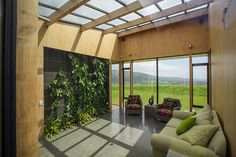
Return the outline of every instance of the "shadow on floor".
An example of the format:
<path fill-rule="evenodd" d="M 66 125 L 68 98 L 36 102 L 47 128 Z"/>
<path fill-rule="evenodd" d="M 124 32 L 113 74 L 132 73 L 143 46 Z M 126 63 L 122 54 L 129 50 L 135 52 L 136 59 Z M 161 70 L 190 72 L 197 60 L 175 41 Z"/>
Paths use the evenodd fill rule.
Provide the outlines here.
<path fill-rule="evenodd" d="M 94 121 L 84 126 L 72 128 L 65 131 L 61 133 L 61 134 L 50 139 L 44 139 L 40 140 L 39 145 L 39 157 L 50 157 L 54 156 L 59 157 L 125 157 L 152 157 L 152 151 L 150 143 L 152 133 L 158 133 L 165 127 L 165 123 L 157 121 L 150 117 L 140 116 L 125 115 L 122 110 L 116 109 L 110 113 L 100 117 Z"/>

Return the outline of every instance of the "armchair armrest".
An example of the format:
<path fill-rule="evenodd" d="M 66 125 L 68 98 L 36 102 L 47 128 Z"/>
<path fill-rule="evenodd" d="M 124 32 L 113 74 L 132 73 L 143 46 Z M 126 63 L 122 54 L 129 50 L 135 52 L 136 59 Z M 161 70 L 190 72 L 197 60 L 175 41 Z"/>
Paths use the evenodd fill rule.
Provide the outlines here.
<path fill-rule="evenodd" d="M 181 106 L 177 106 L 179 107 L 174 107 L 173 110 L 180 110 L 181 108 Z"/>
<path fill-rule="evenodd" d="M 195 114 L 193 113 L 195 112 L 190 112 L 184 111 L 174 110 L 173 113 L 173 117 L 175 118 L 182 119 L 182 120 L 187 118 Z"/>

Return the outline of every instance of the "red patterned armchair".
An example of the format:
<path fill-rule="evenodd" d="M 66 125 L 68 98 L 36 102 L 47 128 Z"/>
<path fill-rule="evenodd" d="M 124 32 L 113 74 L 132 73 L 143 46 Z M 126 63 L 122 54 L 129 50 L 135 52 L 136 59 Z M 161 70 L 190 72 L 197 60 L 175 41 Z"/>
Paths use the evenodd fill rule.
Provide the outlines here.
<path fill-rule="evenodd" d="M 129 95 L 128 99 L 125 103 L 125 109 L 126 109 L 125 113 L 128 114 L 137 114 L 142 115 L 142 101 L 140 95 Z"/>
<path fill-rule="evenodd" d="M 154 110 L 155 115 L 154 113 L 154 118 L 157 119 L 167 122 L 172 118 L 173 109 L 174 110 L 180 110 L 181 108 L 181 103 L 179 99 L 169 98 L 164 98 L 164 100 L 162 104 L 160 104 L 156 105 L 155 112 Z"/>

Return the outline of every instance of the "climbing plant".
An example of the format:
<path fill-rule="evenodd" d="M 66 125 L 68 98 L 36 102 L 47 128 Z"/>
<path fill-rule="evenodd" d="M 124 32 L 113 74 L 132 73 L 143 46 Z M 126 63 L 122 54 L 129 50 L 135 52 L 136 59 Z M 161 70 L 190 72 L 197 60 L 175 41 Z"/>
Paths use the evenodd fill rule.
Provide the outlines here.
<path fill-rule="evenodd" d="M 108 105 L 106 101 L 107 96 L 106 91 L 106 86 L 105 86 L 108 74 L 106 73 L 107 69 L 106 63 L 95 59 L 92 62 L 93 69 L 92 73 L 88 65 L 79 61 L 79 59 L 72 54 L 68 55 L 70 61 L 71 67 L 71 71 L 68 73 L 66 73 L 62 70 L 59 71 L 53 81 L 49 86 L 51 102 L 50 107 L 50 111 L 51 115 L 45 123 L 45 136 L 49 138 L 54 135 L 58 134 L 61 130 L 69 128 L 73 125 L 79 125 L 87 123 L 91 121 L 93 116 L 94 117 L 107 112 L 108 110 Z M 64 108 L 62 117 L 58 114 L 62 104 L 59 103 L 64 99 Z"/>

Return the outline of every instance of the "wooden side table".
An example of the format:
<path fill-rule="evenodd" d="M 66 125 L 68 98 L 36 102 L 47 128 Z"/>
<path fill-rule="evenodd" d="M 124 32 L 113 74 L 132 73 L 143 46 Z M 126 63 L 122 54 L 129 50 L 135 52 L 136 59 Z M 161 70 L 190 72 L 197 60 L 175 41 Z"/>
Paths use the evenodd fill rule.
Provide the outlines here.
<path fill-rule="evenodd" d="M 155 107 L 157 105 L 152 104 L 154 105 L 150 105 L 148 104 L 146 105 L 145 106 L 145 116 L 147 116 L 154 117 L 154 113 Z"/>

